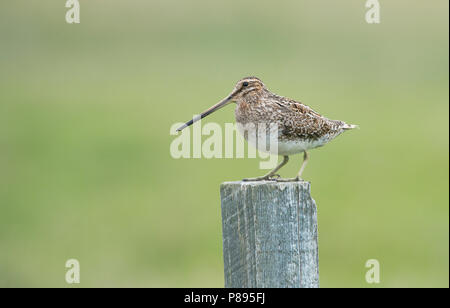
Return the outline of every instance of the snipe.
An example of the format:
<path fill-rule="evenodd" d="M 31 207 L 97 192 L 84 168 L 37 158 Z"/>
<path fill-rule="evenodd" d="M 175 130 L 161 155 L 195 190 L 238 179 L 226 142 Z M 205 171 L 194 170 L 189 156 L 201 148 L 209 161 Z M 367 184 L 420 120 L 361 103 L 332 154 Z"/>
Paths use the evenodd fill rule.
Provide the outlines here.
<path fill-rule="evenodd" d="M 343 132 L 358 127 L 338 120 L 332 120 L 322 116 L 309 107 L 297 101 L 277 95 L 269 91 L 261 80 L 255 77 L 247 77 L 240 80 L 230 94 L 224 99 L 204 112 L 198 117 L 186 123 L 177 130 L 180 131 L 202 118 L 233 102 L 237 104 L 235 115 L 239 130 L 247 140 L 258 140 L 254 136 L 258 134 L 257 129 L 261 123 L 270 124 L 275 123 L 277 128 L 277 147 L 267 149 L 267 145 L 255 145 L 261 150 L 266 150 L 271 153 L 283 156 L 283 161 L 269 173 L 261 177 L 245 179 L 243 181 L 259 181 L 264 180 L 293 181 L 300 180 L 309 157 L 308 150 L 322 146 L 338 136 Z M 304 152 L 304 159 L 296 178 L 282 179 L 276 174 L 288 161 L 290 155 Z"/>

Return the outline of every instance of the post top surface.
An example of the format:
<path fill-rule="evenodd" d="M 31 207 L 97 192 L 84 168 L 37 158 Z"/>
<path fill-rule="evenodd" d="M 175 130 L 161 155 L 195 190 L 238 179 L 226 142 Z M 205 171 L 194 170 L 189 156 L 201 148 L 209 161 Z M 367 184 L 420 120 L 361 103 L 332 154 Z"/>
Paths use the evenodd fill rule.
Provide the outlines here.
<path fill-rule="evenodd" d="M 310 183 L 310 182 L 302 180 L 298 181 L 292 181 L 286 182 L 271 180 L 264 180 L 262 181 L 228 181 L 221 183 L 224 184 L 236 184 L 249 185 L 247 184 L 256 185 L 275 184 L 295 184 Z"/>
<path fill-rule="evenodd" d="M 288 182 L 266 181 L 231 181 L 229 182 L 224 182 L 220 185 L 222 186 L 233 187 L 248 187 L 267 186 L 283 188 L 288 187 L 299 187 L 297 186 L 305 187 L 309 188 L 311 186 L 310 182 L 306 181 L 296 181 Z"/>

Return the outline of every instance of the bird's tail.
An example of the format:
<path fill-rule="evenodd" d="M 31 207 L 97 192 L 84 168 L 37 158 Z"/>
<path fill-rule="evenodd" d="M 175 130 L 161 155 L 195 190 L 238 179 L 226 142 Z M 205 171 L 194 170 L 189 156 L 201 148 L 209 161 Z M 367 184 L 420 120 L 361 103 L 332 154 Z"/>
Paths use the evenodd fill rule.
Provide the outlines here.
<path fill-rule="evenodd" d="M 359 126 L 358 125 L 348 124 L 345 123 L 342 127 L 342 129 L 347 130 L 356 129 L 354 128 L 359 129 Z"/>

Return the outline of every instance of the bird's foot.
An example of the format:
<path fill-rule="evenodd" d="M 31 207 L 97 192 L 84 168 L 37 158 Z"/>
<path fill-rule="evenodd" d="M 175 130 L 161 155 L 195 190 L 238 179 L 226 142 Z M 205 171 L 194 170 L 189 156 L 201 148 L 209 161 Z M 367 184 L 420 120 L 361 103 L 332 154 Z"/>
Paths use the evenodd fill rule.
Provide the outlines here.
<path fill-rule="evenodd" d="M 247 182 L 254 181 L 277 181 L 282 177 L 278 174 L 273 174 L 275 175 L 267 175 L 259 177 L 253 178 L 247 178 L 241 180 Z"/>
<path fill-rule="evenodd" d="M 304 180 L 299 177 L 294 177 L 296 178 L 279 178 L 275 180 L 278 182 L 295 182 L 302 181 Z"/>

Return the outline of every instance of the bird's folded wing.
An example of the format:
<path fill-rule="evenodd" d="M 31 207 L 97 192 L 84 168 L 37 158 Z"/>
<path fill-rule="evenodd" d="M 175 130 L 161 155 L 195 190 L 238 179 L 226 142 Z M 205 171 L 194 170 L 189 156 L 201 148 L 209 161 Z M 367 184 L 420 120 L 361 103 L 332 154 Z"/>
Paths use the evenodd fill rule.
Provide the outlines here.
<path fill-rule="evenodd" d="M 321 137 L 329 132 L 333 129 L 333 121 L 322 116 L 311 108 L 301 103 L 294 101 L 288 101 L 283 104 L 286 108 L 279 109 L 283 117 L 282 134 L 293 138 L 316 139 Z"/>

